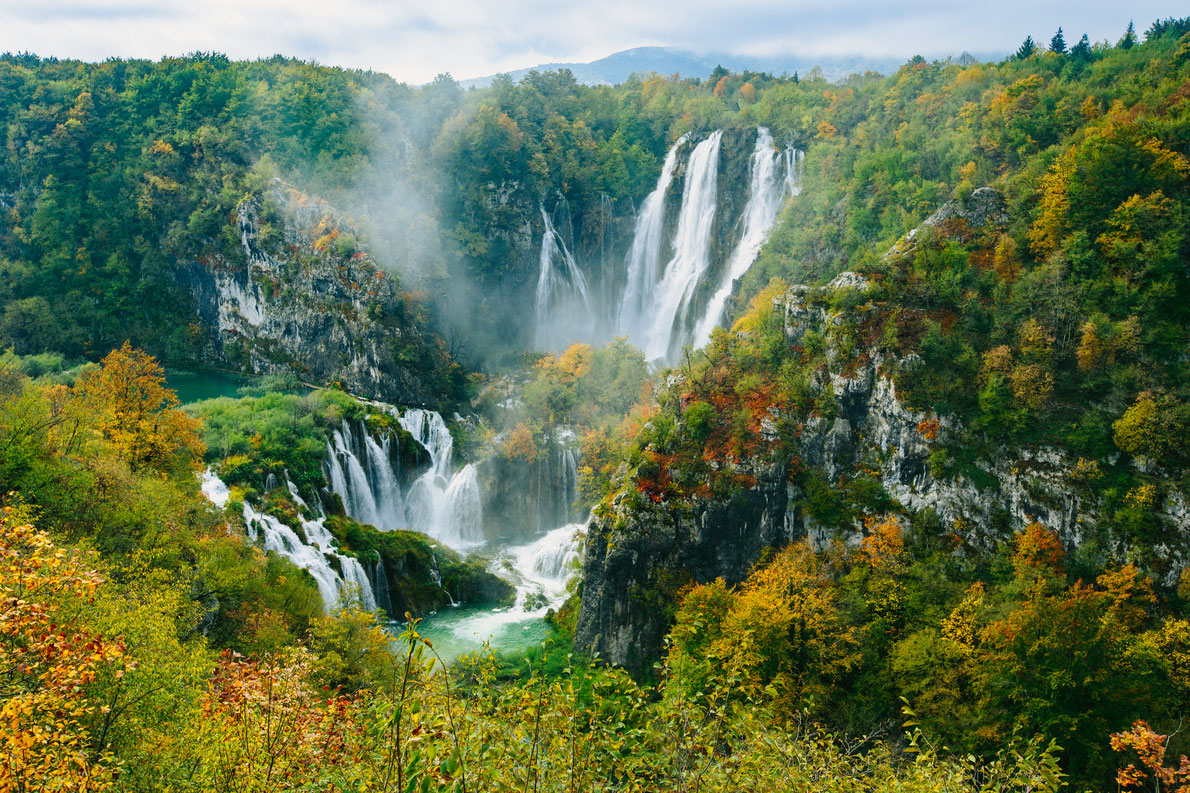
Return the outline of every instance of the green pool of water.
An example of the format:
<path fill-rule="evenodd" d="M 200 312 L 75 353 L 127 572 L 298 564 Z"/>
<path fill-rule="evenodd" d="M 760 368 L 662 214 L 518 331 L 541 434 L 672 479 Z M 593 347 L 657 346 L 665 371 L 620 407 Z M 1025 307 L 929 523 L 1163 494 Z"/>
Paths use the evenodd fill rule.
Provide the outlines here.
<path fill-rule="evenodd" d="M 514 651 L 542 643 L 547 638 L 549 627 L 540 611 L 527 612 L 513 608 L 505 610 L 493 610 L 490 606 L 474 605 L 463 605 L 455 607 L 447 607 L 422 619 L 417 628 L 418 632 L 432 643 L 434 649 L 444 662 L 451 663 L 461 655 L 482 650 L 485 639 L 495 651 Z M 405 629 L 401 623 L 395 623 L 390 627 L 394 635 L 398 635 Z"/>
<path fill-rule="evenodd" d="M 239 396 L 238 389 L 253 382 L 252 378 L 229 373 L 215 372 L 201 372 L 166 369 L 166 386 L 177 392 L 179 400 L 182 404 L 186 404 L 219 397 L 230 397 L 235 398 Z"/>

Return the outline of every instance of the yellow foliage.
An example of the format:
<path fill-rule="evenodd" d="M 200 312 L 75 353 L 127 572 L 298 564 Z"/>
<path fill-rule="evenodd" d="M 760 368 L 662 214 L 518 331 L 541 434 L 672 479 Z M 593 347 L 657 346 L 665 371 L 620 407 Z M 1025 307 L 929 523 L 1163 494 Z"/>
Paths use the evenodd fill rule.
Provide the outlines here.
<path fill-rule="evenodd" d="M 960 647 L 968 656 L 975 651 L 978 635 L 978 620 L 985 598 L 985 589 L 983 583 L 977 582 L 967 589 L 963 599 L 942 622 L 941 631 L 942 635 Z"/>
<path fill-rule="evenodd" d="M 176 393 L 164 386 L 164 371 L 154 358 L 126 343 L 102 359 L 101 366 L 84 371 L 76 383 L 73 396 L 86 414 L 86 424 L 105 441 L 134 469 L 147 467 L 162 471 L 195 467 L 206 449 L 199 437 L 200 422 L 179 409 Z"/>
<path fill-rule="evenodd" d="M 84 723 L 100 710 L 84 693 L 102 668 L 113 667 L 121 676 L 127 663 L 124 645 L 87 632 L 79 626 L 77 610 L 71 605 L 91 599 L 101 580 L 78 557 L 56 546 L 49 537 L 24 521 L 13 507 L 5 507 L 0 518 L 0 669 L 4 670 L 0 683 L 0 791 L 99 791 L 111 789 L 114 769 L 110 752 L 92 753 L 93 740 Z"/>
<path fill-rule="evenodd" d="M 521 422 L 510 432 L 504 444 L 503 452 L 509 459 L 529 464 L 534 463 L 538 456 L 538 450 L 532 432 L 525 423 Z"/>

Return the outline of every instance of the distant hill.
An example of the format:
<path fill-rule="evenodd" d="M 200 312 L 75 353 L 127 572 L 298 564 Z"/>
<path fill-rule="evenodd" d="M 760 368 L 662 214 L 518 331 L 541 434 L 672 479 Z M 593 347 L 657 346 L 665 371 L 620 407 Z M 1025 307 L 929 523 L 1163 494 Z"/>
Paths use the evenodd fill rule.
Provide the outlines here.
<path fill-rule="evenodd" d="M 835 80 L 857 72 L 870 70 L 888 74 L 907 59 L 890 57 L 869 57 L 861 55 L 826 56 L 755 56 L 721 53 L 699 54 L 674 47 L 645 46 L 621 51 L 588 63 L 548 63 L 507 72 L 516 81 L 532 70 L 546 71 L 564 68 L 571 70 L 579 82 L 592 85 L 617 84 L 636 73 L 680 74 L 684 77 L 707 77 L 718 64 L 738 73 L 747 70 L 779 74 L 798 72 L 804 75 L 817 65 L 827 79 Z M 465 87 L 483 87 L 491 83 L 495 74 L 459 81 Z"/>

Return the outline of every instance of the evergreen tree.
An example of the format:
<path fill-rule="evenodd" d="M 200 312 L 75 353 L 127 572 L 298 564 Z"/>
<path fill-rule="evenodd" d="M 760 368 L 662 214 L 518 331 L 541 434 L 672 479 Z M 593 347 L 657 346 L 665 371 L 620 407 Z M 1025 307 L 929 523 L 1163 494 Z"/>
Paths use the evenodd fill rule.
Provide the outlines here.
<path fill-rule="evenodd" d="M 1050 47 L 1050 51 L 1057 54 L 1065 54 L 1067 49 L 1063 34 L 1063 30 L 1060 26 L 1059 28 L 1051 40 Z"/>
<path fill-rule="evenodd" d="M 1089 60 L 1091 53 L 1091 46 L 1089 42 L 1088 36 L 1084 33 L 1074 47 L 1070 51 L 1071 56 L 1076 60 L 1081 61 Z"/>
<path fill-rule="evenodd" d="M 1118 44 L 1119 47 L 1126 50 L 1132 48 L 1136 42 L 1136 35 L 1133 22 L 1131 20 L 1124 35 Z"/>
<path fill-rule="evenodd" d="M 1034 54 L 1036 50 L 1036 45 L 1030 34 L 1024 41 L 1015 54 L 1015 58 L 1018 60 L 1025 60 Z"/>

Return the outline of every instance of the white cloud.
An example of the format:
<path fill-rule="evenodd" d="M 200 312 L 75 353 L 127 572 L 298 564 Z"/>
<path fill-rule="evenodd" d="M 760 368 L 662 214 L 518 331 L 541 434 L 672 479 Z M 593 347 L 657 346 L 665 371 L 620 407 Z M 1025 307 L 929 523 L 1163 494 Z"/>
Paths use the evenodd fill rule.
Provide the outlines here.
<path fill-rule="evenodd" d="M 301 0 L 0 0 L 0 49 L 94 60 L 112 56 L 154 58 L 199 50 L 223 52 L 236 59 L 280 53 L 348 67 L 376 69 L 416 84 L 447 70 L 461 79 L 551 61 L 588 61 L 634 45 L 667 44 L 702 51 L 805 54 L 936 55 L 961 51 L 1008 52 L 1027 34 L 1046 39 L 1061 24 L 1071 42 L 1085 31 L 1095 40 L 1118 37 L 1131 17 L 1142 30 L 1154 18 L 1185 13 L 1174 1 L 1134 0 L 1126 6 L 1111 0 L 1005 0 L 995 3 L 960 0 L 907 0 L 896 5 L 878 0 L 738 0 L 732 4 L 716 0 L 657 1 L 487 0 L 341 0 L 335 4 Z"/>

